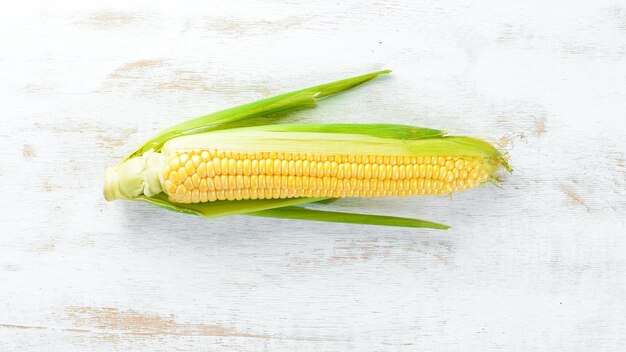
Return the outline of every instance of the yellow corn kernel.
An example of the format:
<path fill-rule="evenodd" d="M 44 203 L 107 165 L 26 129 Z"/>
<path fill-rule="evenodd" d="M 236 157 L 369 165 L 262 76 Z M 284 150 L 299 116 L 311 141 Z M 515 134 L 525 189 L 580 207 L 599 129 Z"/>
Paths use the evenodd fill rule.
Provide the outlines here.
<path fill-rule="evenodd" d="M 179 185 L 182 183 L 178 174 L 176 171 L 171 171 L 167 179 L 175 185 Z"/>
<path fill-rule="evenodd" d="M 169 180 L 165 180 L 163 183 L 163 189 L 166 193 L 170 194 L 175 192 L 177 185 L 172 182 Z"/>

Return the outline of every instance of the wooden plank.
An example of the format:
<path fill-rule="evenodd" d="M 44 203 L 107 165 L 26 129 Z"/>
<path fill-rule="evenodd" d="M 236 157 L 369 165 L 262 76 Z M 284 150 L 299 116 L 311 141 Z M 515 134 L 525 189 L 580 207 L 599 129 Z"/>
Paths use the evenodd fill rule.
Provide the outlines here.
<path fill-rule="evenodd" d="M 0 348 L 4 351 L 212 350 L 395 351 L 401 350 L 468 351 L 618 351 L 626 346 L 626 207 L 626 119 L 626 9 L 622 1 L 564 2 L 550 1 L 503 2 L 323 1 L 284 1 L 204 2 L 171 5 L 166 2 L 9 2 L 0 5 L 0 148 L 0 178 L 6 200 L 0 212 Z M 448 198 L 352 199 L 330 204 L 327 208 L 426 218 L 454 226 L 445 232 L 237 217 L 204 220 L 134 203 L 106 203 L 102 196 L 102 172 L 151 135 L 178 121 L 274 94 L 384 68 L 394 69 L 394 74 L 333 99 L 316 109 L 295 114 L 290 121 L 341 122 L 387 122 L 419 125 L 488 138 L 507 150 L 514 170 L 500 186 L 487 186 Z"/>

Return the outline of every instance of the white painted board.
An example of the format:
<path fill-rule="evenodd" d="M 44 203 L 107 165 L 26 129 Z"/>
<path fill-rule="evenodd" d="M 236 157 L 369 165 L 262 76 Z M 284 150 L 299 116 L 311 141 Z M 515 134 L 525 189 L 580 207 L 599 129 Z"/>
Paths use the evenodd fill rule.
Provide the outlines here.
<path fill-rule="evenodd" d="M 269 2 L 53 1 L 3 1 L 0 6 L 0 182 L 4 189 L 0 215 L 0 351 L 624 351 L 626 340 L 626 3 L 616 0 L 578 1 L 280 1 Z M 416 198 L 338 201 L 330 209 L 419 217 L 454 225 L 446 232 L 252 218 L 237 216 L 209 221 L 130 202 L 106 203 L 101 195 L 103 170 L 155 133 L 185 119 L 268 96 L 383 68 L 394 69 L 393 74 L 325 102 L 317 109 L 295 113 L 289 121 L 332 122 L 387 122 L 420 125 L 490 139 L 506 149 L 515 171 L 498 186 L 486 186 L 447 198 Z"/>

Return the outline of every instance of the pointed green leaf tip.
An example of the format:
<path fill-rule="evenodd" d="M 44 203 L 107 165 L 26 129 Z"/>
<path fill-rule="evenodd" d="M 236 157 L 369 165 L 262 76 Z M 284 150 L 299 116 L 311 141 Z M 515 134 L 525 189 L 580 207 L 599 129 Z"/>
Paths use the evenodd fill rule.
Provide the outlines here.
<path fill-rule="evenodd" d="M 141 155 L 149 150 L 159 151 L 165 142 L 178 136 L 191 134 L 219 129 L 232 123 L 246 119 L 264 117 L 269 115 L 302 109 L 316 107 L 316 100 L 325 97 L 339 93 L 367 82 L 383 74 L 391 73 L 391 70 L 383 70 L 367 74 L 299 90 L 283 94 L 210 114 L 186 121 L 171 127 L 159 133 L 124 159 L 127 160 L 134 156 Z"/>
<path fill-rule="evenodd" d="M 329 222 L 385 226 L 420 228 L 426 228 L 442 230 L 446 230 L 451 227 L 443 224 L 417 219 L 387 216 L 325 211 L 308 209 L 297 206 L 285 206 L 287 207 L 276 208 L 244 214 L 254 216 L 303 220 Z"/>
<path fill-rule="evenodd" d="M 388 216 L 327 211 L 309 209 L 297 206 L 312 203 L 327 204 L 337 200 L 332 198 L 303 198 L 223 201 L 189 204 L 181 204 L 170 202 L 163 193 L 152 197 L 138 197 L 138 199 L 169 210 L 187 214 L 196 215 L 207 218 L 212 218 L 239 214 L 262 217 L 343 223 L 370 225 L 436 229 L 441 230 L 448 230 L 450 226 L 434 222 L 418 219 Z"/>

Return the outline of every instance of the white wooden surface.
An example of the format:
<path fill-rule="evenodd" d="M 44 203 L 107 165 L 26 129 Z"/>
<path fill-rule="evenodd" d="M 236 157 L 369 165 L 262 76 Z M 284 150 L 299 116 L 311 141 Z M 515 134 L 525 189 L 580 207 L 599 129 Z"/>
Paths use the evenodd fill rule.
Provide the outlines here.
<path fill-rule="evenodd" d="M 217 1 L 196 3 L 141 1 L 3 1 L 0 5 L 0 175 L 4 195 L 0 213 L 0 351 L 240 351 L 625 351 L 626 343 L 626 4 L 619 0 L 573 1 L 281 1 L 270 3 Z M 102 171 L 155 132 L 184 119 L 267 96 L 382 68 L 394 69 L 394 74 L 326 102 L 317 109 L 293 115 L 292 121 L 407 123 L 491 138 L 508 150 L 515 172 L 499 186 L 488 186 L 450 197 L 339 201 L 330 208 L 420 217 L 454 225 L 453 230 L 443 232 L 233 217 L 208 221 L 128 202 L 106 203 L 101 195 Z"/>

